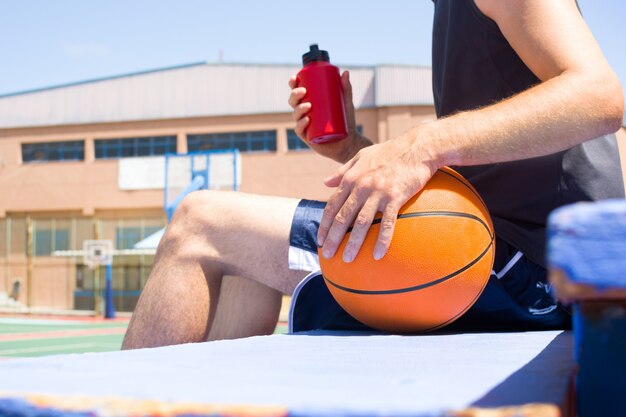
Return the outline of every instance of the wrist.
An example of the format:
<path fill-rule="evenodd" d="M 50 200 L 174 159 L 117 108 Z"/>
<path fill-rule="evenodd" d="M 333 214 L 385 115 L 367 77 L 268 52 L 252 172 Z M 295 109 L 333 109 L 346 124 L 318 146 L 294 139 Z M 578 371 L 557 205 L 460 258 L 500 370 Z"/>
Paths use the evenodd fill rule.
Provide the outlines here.
<path fill-rule="evenodd" d="M 415 143 L 420 147 L 419 151 L 423 158 L 428 161 L 434 173 L 438 169 L 445 166 L 459 165 L 458 151 L 453 145 L 452 136 L 446 129 L 445 119 L 427 122 L 415 128 L 416 132 L 417 130 Z"/>
<path fill-rule="evenodd" d="M 365 137 L 357 133 L 351 138 L 349 135 L 345 140 L 347 145 L 343 149 L 342 153 L 339 157 L 339 162 L 343 164 L 347 162 L 353 158 L 360 150 L 368 146 L 372 145 L 371 141 Z"/>

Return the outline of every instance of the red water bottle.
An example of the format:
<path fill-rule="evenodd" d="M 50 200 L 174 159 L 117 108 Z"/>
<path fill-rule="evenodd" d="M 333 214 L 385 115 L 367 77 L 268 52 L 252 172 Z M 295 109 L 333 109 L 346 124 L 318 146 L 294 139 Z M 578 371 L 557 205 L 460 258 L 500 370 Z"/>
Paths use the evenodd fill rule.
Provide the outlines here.
<path fill-rule="evenodd" d="M 310 120 L 306 130 L 306 140 L 312 143 L 319 144 L 333 142 L 346 138 L 348 133 L 345 111 L 343 101 L 343 92 L 340 73 L 338 68 L 330 64 L 328 52 L 319 49 L 317 44 L 312 44 L 309 52 L 302 55 L 303 67 L 297 75 L 298 86 L 306 87 L 306 93 L 301 102 L 311 102 L 311 109 L 307 115 Z"/>

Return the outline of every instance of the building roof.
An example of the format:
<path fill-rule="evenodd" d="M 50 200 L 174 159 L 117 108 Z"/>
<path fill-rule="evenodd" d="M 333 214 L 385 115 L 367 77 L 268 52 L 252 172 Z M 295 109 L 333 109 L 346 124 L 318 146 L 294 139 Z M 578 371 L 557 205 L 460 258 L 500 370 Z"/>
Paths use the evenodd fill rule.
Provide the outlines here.
<path fill-rule="evenodd" d="M 85 81 L 4 95 L 0 95 L 0 129 L 9 128 L 100 123 L 196 117 L 280 113 L 292 111 L 287 103 L 288 93 L 287 79 L 301 68 L 295 65 L 208 63 L 202 62 Z M 357 108 L 405 105 L 433 105 L 430 67 L 390 65 L 373 66 L 347 66 L 342 69 L 350 69 L 353 88 L 353 99 Z"/>

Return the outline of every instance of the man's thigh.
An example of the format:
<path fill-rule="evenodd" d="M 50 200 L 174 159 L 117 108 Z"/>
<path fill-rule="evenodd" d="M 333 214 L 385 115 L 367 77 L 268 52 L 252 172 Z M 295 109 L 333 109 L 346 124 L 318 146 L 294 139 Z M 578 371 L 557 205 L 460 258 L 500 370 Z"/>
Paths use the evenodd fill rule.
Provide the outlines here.
<path fill-rule="evenodd" d="M 290 270 L 288 264 L 289 238 L 293 216 L 299 201 L 295 199 L 230 192 L 205 191 L 193 193 L 184 200 L 184 207 L 178 209 L 173 222 L 181 241 L 186 241 L 184 258 L 198 259 L 205 269 L 218 268 L 221 274 L 241 277 L 258 282 L 286 294 L 290 294 L 301 279 L 306 275 L 301 271 Z"/>

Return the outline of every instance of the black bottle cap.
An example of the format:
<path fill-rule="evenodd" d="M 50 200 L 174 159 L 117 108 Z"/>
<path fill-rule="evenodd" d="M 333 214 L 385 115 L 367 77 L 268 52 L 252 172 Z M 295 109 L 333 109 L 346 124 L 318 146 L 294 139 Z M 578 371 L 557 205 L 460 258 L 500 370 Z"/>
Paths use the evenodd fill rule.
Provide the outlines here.
<path fill-rule="evenodd" d="M 320 50 L 317 44 L 312 44 L 309 51 L 302 56 L 303 65 L 306 65 L 312 62 L 321 61 L 329 62 L 329 56 L 328 51 Z"/>

